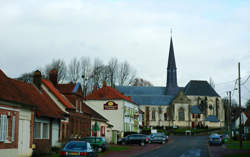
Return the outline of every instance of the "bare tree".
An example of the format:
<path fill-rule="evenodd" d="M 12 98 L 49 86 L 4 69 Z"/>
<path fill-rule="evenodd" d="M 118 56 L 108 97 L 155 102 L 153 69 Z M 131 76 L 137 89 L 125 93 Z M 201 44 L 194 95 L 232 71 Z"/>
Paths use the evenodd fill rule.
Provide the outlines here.
<path fill-rule="evenodd" d="M 135 72 L 131 67 L 128 62 L 124 61 L 126 62 L 124 62 L 119 65 L 118 72 L 118 85 L 122 85 L 120 86 L 127 85 L 131 85 L 131 84 L 135 77 Z"/>
<path fill-rule="evenodd" d="M 68 66 L 68 77 L 71 82 L 75 83 L 81 79 L 81 65 L 79 61 L 78 62 L 77 58 L 73 58 L 70 62 L 70 64 Z"/>
<path fill-rule="evenodd" d="M 31 73 L 27 73 L 21 74 L 21 76 L 15 79 L 22 81 L 26 83 L 32 83 L 33 81 L 33 72 L 29 72 Z"/>
<path fill-rule="evenodd" d="M 102 73 L 104 65 L 102 61 L 100 59 L 96 58 L 95 58 L 93 67 L 91 77 L 93 85 L 94 84 L 98 84 L 96 85 L 100 86 L 102 78 L 100 77 L 102 77 Z"/>
<path fill-rule="evenodd" d="M 47 78 L 49 77 L 49 73 L 52 69 L 56 69 L 58 73 L 58 82 L 63 82 L 65 80 L 67 73 L 67 68 L 64 60 L 58 59 L 55 60 L 54 58 L 51 63 L 45 66 L 45 71 L 44 69 L 45 77 Z"/>
<path fill-rule="evenodd" d="M 109 82 L 110 86 L 114 87 L 116 82 L 117 76 L 118 66 L 118 62 L 117 58 L 111 58 L 107 66 L 107 71 L 109 75 L 108 74 L 109 80 Z"/>
<path fill-rule="evenodd" d="M 150 82 L 141 78 L 135 78 L 132 82 L 132 84 L 130 85 L 135 86 L 152 86 L 154 85 Z"/>
<path fill-rule="evenodd" d="M 80 61 L 81 65 L 81 71 L 83 84 L 82 84 L 84 92 L 85 97 L 86 96 L 88 91 L 91 91 L 90 85 L 91 73 L 92 70 L 91 65 L 90 59 L 87 57 L 81 57 Z"/>
<path fill-rule="evenodd" d="M 211 86 L 211 87 L 215 89 L 215 84 L 213 79 L 212 78 L 211 76 L 209 79 L 209 83 Z"/>

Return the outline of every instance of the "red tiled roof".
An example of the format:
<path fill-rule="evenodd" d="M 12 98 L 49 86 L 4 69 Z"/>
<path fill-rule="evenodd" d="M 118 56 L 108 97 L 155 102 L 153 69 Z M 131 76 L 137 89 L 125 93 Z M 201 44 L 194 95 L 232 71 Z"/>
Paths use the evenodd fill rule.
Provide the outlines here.
<path fill-rule="evenodd" d="M 105 100 L 116 99 L 120 99 L 128 101 L 135 104 L 135 102 L 134 102 L 128 97 L 122 94 L 114 88 L 113 88 L 109 86 L 103 86 L 102 88 L 95 90 L 86 97 L 86 100 Z"/>
<path fill-rule="evenodd" d="M 75 104 L 75 98 L 74 94 L 76 93 L 73 93 L 73 89 L 75 88 L 76 84 L 72 83 L 68 83 L 70 84 L 58 84 L 57 87 L 60 92 L 63 93 L 72 104 Z M 97 119 L 103 121 L 108 121 L 107 119 L 95 111 L 84 103 L 83 102 L 82 108 L 83 112 L 87 113 L 87 114 L 91 115 L 92 118 Z M 77 94 L 81 94 L 81 89 L 80 87 L 77 91 Z"/>
<path fill-rule="evenodd" d="M 0 99 L 6 100 L 7 101 L 11 101 L 28 105 L 36 106 L 37 108 L 37 113 L 39 116 L 43 116 L 57 118 L 61 118 L 61 115 L 65 113 L 59 109 L 46 93 L 45 91 L 41 90 L 40 91 L 32 84 L 26 83 L 16 80 L 8 78 L 0 69 Z"/>
<path fill-rule="evenodd" d="M 54 86 L 50 81 L 43 79 L 42 78 L 42 82 L 59 101 L 67 108 L 72 109 L 74 108 L 71 103 L 67 100 L 67 98 L 62 95 Z"/>
<path fill-rule="evenodd" d="M 59 84 L 58 83 L 57 88 L 60 92 L 65 94 L 66 93 L 72 93 L 73 90 L 76 84 L 72 83 L 68 83 L 70 84 Z"/>

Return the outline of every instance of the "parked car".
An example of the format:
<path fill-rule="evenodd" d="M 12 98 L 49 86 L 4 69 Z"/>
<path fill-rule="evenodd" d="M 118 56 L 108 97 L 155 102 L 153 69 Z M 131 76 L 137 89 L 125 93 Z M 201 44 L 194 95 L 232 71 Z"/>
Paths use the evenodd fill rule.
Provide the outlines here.
<path fill-rule="evenodd" d="M 139 144 L 140 146 L 144 146 L 147 142 L 148 144 L 148 140 L 149 140 L 147 136 L 143 134 L 133 134 L 126 136 L 127 137 L 120 139 L 122 140 L 117 140 L 120 142 L 118 143 L 125 144 Z"/>
<path fill-rule="evenodd" d="M 124 144 L 122 145 L 126 144 L 128 139 L 129 135 L 128 136 L 121 138 L 118 139 L 117 143 L 120 144 Z"/>
<path fill-rule="evenodd" d="M 151 138 L 151 142 L 154 143 L 158 143 L 165 144 L 166 142 L 166 137 L 161 135 L 156 135 L 152 137 Z"/>
<path fill-rule="evenodd" d="M 213 134 L 209 136 L 209 142 L 208 140 L 209 145 L 221 145 L 222 144 L 222 140 L 221 135 L 217 134 Z"/>
<path fill-rule="evenodd" d="M 165 142 L 168 142 L 168 136 L 163 133 L 153 133 L 152 135 L 151 133 L 151 138 L 155 136 L 164 136 L 165 138 Z"/>
<path fill-rule="evenodd" d="M 85 141 L 71 141 L 69 142 L 65 145 L 65 146 L 60 152 L 60 157 L 69 157 L 74 156 L 91 157 L 96 157 L 98 156 L 94 149 L 92 149 L 91 145 L 89 145 L 91 144 Z"/>
<path fill-rule="evenodd" d="M 107 145 L 106 141 L 104 137 L 100 137 L 90 136 L 92 137 L 88 137 L 81 139 L 84 141 L 89 142 L 94 149 L 99 152 L 102 152 L 106 150 L 107 149 Z"/>

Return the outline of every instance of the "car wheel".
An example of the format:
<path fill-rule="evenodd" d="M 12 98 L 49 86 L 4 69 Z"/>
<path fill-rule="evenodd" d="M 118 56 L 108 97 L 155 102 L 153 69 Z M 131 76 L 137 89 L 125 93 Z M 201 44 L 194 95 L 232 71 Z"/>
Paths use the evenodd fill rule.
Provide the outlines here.
<path fill-rule="evenodd" d="M 147 142 L 150 144 L 151 144 L 151 141 Z"/>
<path fill-rule="evenodd" d="M 144 142 L 140 142 L 140 146 L 144 146 L 146 144 Z"/>
<path fill-rule="evenodd" d="M 124 145 L 125 145 L 125 142 L 123 140 L 121 144 Z"/>
<path fill-rule="evenodd" d="M 97 151 L 100 152 L 104 151 L 103 150 L 103 148 L 102 147 L 98 147 Z"/>
<path fill-rule="evenodd" d="M 162 144 L 165 144 L 165 141 L 162 141 Z"/>

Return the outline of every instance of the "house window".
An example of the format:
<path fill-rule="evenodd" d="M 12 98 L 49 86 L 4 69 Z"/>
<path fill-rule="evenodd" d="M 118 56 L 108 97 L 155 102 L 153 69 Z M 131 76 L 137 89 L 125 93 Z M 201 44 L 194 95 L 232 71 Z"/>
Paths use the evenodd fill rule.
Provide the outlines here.
<path fill-rule="evenodd" d="M 0 118 L 0 141 L 5 141 L 7 139 L 8 135 L 8 120 L 7 115 L 1 115 Z"/>
<path fill-rule="evenodd" d="M 101 126 L 101 136 L 105 136 L 105 127 L 103 126 Z"/>
<path fill-rule="evenodd" d="M 78 111 L 78 100 L 76 100 L 76 105 L 75 103 L 76 111 L 77 113 Z"/>
<path fill-rule="evenodd" d="M 80 101 L 80 113 L 82 113 L 82 101 Z"/>
<path fill-rule="evenodd" d="M 12 119 L 12 134 L 11 141 L 14 141 L 15 139 L 15 116 L 13 116 Z"/>
<path fill-rule="evenodd" d="M 178 113 L 179 117 L 179 121 L 184 121 L 185 120 L 184 113 L 184 109 L 182 108 L 180 108 Z"/>
<path fill-rule="evenodd" d="M 153 108 L 152 113 L 152 121 L 155 121 L 155 110 Z"/>
<path fill-rule="evenodd" d="M 48 139 L 49 137 L 49 124 L 47 123 L 43 123 L 43 129 L 42 134 L 43 132 L 42 137 L 44 139 Z"/>
<path fill-rule="evenodd" d="M 34 130 L 34 138 L 37 139 L 49 139 L 49 125 L 48 123 L 36 122 L 35 121 Z"/>

